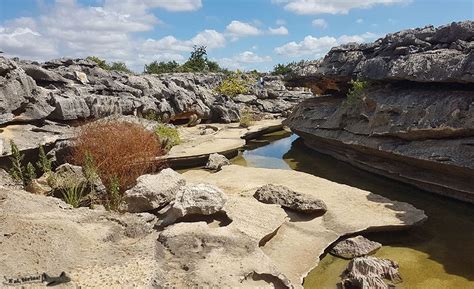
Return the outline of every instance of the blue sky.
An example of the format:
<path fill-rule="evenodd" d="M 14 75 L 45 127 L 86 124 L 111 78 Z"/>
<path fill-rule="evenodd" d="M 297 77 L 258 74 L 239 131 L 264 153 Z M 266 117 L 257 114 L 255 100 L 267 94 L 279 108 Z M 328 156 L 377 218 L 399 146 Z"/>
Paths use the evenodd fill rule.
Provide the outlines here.
<path fill-rule="evenodd" d="M 170 60 L 185 61 L 193 45 L 207 45 L 209 57 L 230 68 L 270 70 L 275 64 L 322 57 L 333 46 L 353 41 L 360 42 L 370 42 L 386 34 L 404 29 L 433 25 L 437 26 L 457 21 L 474 19 L 474 1 L 469 0 L 252 0 L 57 0 L 0 0 L 0 49 L 8 56 L 15 56 L 42 61 L 63 56 L 80 57 L 95 55 L 111 61 L 124 61 L 136 71 L 142 71 L 143 65 L 154 60 Z"/>

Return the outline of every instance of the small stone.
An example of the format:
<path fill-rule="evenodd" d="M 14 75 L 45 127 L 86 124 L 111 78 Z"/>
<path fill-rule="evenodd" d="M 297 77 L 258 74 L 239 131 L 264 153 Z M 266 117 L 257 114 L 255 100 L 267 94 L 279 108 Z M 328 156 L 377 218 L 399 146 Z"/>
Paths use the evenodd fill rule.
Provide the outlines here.
<path fill-rule="evenodd" d="M 327 211 L 327 207 L 323 201 L 313 197 L 313 196 L 303 194 L 293 191 L 287 187 L 280 185 L 267 184 L 261 187 L 255 192 L 254 197 L 261 202 L 269 204 L 278 204 L 283 207 L 304 213 L 323 213 Z"/>
<path fill-rule="evenodd" d="M 206 165 L 206 168 L 211 170 L 218 171 L 224 166 L 229 165 L 231 164 L 229 160 L 223 155 L 215 153 L 211 154 L 210 153 L 209 159 Z"/>
<path fill-rule="evenodd" d="M 355 237 L 346 239 L 337 243 L 338 244 L 331 249 L 330 253 L 339 257 L 350 259 L 357 257 L 368 255 L 373 253 L 383 246 L 380 243 L 369 240 L 362 236 L 357 236 Z"/>
<path fill-rule="evenodd" d="M 50 175 L 48 174 L 50 173 L 44 173 L 40 178 L 34 179 L 26 186 L 26 190 L 34 194 L 43 195 L 47 195 L 51 193 L 53 189 L 49 186 L 48 179 Z"/>

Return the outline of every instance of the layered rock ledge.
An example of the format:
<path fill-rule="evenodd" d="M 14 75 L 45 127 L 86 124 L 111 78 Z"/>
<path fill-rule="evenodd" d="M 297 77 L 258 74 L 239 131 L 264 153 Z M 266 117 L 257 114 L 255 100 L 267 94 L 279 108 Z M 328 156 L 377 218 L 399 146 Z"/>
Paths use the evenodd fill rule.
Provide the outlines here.
<path fill-rule="evenodd" d="M 471 181 L 474 176 L 474 57 L 474 21 L 465 21 L 435 28 L 431 26 L 394 33 L 369 44 L 349 44 L 333 48 L 324 59 L 297 67 L 288 82 L 307 85 L 323 96 L 304 101 L 297 106 L 284 124 L 304 138 L 306 144 L 312 148 L 363 169 L 411 184 L 429 191 L 474 203 L 474 188 Z M 359 97 L 347 96 L 350 79 L 359 79 L 367 81 L 368 85 Z"/>

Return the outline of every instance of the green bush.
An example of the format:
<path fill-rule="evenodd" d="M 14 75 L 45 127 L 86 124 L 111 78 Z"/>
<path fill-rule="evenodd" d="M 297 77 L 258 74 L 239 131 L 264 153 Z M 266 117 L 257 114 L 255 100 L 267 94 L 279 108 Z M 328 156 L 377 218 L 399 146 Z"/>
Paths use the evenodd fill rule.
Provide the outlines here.
<path fill-rule="evenodd" d="M 155 133 L 158 138 L 160 141 L 162 149 L 169 151 L 172 147 L 181 143 L 181 141 L 178 130 L 176 128 L 163 124 L 159 124 L 155 129 Z"/>
<path fill-rule="evenodd" d="M 237 71 L 237 72 L 230 75 L 222 81 L 222 83 L 216 88 L 216 92 L 231 97 L 233 97 L 239 94 L 244 94 L 248 93 L 248 88 L 246 87 L 250 84 L 245 80 L 243 78 L 243 74 L 239 71 Z"/>
<path fill-rule="evenodd" d="M 118 71 L 128 73 L 132 73 L 132 71 L 128 68 L 124 62 L 111 62 L 113 63 L 109 66 L 109 70 L 114 71 Z"/>
<path fill-rule="evenodd" d="M 11 168 L 9 171 L 9 173 L 15 181 L 21 182 L 26 187 L 32 180 L 36 178 L 36 171 L 34 167 L 31 163 L 28 163 L 26 167 L 23 166 L 22 163 L 24 156 L 12 139 L 10 142 L 11 150 L 12 155 L 9 157 L 11 164 Z"/>
<path fill-rule="evenodd" d="M 99 57 L 94 56 L 90 56 L 86 58 L 86 59 L 94 62 L 98 64 L 99 67 L 105 70 L 109 70 L 109 66 L 106 62 L 105 60 L 99 58 Z"/>
<path fill-rule="evenodd" d="M 43 173 L 47 173 L 51 172 L 52 168 L 52 161 L 48 158 L 42 145 L 40 145 L 39 148 L 39 159 L 36 163 L 37 168 Z"/>
<path fill-rule="evenodd" d="M 144 72 L 150 74 L 157 74 L 179 72 L 226 72 L 227 70 L 220 68 L 217 62 L 212 61 L 207 58 L 207 51 L 206 46 L 194 46 L 189 58 L 184 64 L 180 65 L 176 61 L 160 62 L 155 61 L 145 66 Z"/>
<path fill-rule="evenodd" d="M 145 70 L 144 72 L 148 74 L 156 74 L 169 73 L 178 72 L 179 70 L 180 65 L 175 61 L 161 62 L 154 61 L 148 65 L 145 65 Z"/>
<path fill-rule="evenodd" d="M 244 128 L 248 128 L 249 127 L 253 124 L 254 120 L 254 118 L 250 110 L 244 110 L 241 112 L 240 121 L 240 127 Z"/>
<path fill-rule="evenodd" d="M 347 95 L 347 100 L 346 98 L 345 105 L 351 107 L 352 107 L 358 104 L 362 99 L 365 93 L 365 92 L 369 85 L 367 81 L 356 80 L 352 80 L 351 79 L 350 84 L 352 86 Z"/>
<path fill-rule="evenodd" d="M 120 183 L 118 178 L 114 177 L 111 181 L 108 196 L 109 199 L 106 204 L 108 210 L 118 211 L 120 206 L 122 202 L 122 195 L 120 192 Z"/>
<path fill-rule="evenodd" d="M 110 64 L 107 63 L 106 60 L 101 59 L 98 57 L 94 56 L 90 56 L 86 58 L 86 59 L 94 62 L 98 64 L 99 67 L 105 70 L 114 71 L 118 71 L 128 73 L 132 73 L 132 71 L 128 68 L 124 62 L 113 62 Z"/>
<path fill-rule="evenodd" d="M 274 75 L 285 75 L 289 74 L 293 71 L 291 67 L 295 63 L 290 63 L 288 64 L 279 64 L 275 65 L 273 70 L 272 73 Z"/>

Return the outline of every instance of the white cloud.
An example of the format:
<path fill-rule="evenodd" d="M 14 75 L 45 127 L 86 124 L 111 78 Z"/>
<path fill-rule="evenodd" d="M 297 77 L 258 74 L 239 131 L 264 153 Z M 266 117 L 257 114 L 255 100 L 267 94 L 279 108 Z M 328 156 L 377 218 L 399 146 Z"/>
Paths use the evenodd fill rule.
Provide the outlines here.
<path fill-rule="evenodd" d="M 328 27 L 328 24 L 326 20 L 319 18 L 320 19 L 315 19 L 312 21 L 312 25 L 319 28 L 324 29 Z"/>
<path fill-rule="evenodd" d="M 234 39 L 232 40 L 236 40 L 241 37 L 250 36 L 255 36 L 259 35 L 263 32 L 261 30 L 256 27 L 248 23 L 242 22 L 235 20 L 228 25 L 227 24 L 226 30 L 229 35 Z"/>
<path fill-rule="evenodd" d="M 205 30 L 188 39 L 181 40 L 171 36 L 167 36 L 160 39 L 140 39 L 134 33 L 149 31 L 162 22 L 154 16 L 150 9 L 160 8 L 170 11 L 190 11 L 198 9 L 203 5 L 201 0 L 103 0 L 95 2 L 104 4 L 100 6 L 85 6 L 80 4 L 75 0 L 55 0 L 57 1 L 41 11 L 45 12 L 36 18 L 20 18 L 0 23 L 0 38 L 1 48 L 7 57 L 17 56 L 24 58 L 42 61 L 57 57 L 85 57 L 91 55 L 95 55 L 110 61 L 123 61 L 137 70 L 141 70 L 143 64 L 155 60 L 183 60 L 192 49 L 193 45 L 206 45 L 209 50 L 226 46 L 226 41 L 224 35 L 214 30 Z"/>
<path fill-rule="evenodd" d="M 293 12 L 297 14 L 305 15 L 312 14 L 347 14 L 351 10 L 357 8 L 370 8 L 376 5 L 386 5 L 402 3 L 407 3 L 412 0 L 272 0 L 273 3 L 280 4 L 284 6 L 285 10 Z"/>
<path fill-rule="evenodd" d="M 118 11 L 125 13 L 142 13 L 147 10 L 155 8 L 161 8 L 173 12 L 192 11 L 199 10 L 202 6 L 202 0 L 104 0 L 104 6 L 113 10 Z"/>
<path fill-rule="evenodd" d="M 350 36 L 346 35 L 343 35 L 337 38 L 328 36 L 321 37 L 319 38 L 308 35 L 300 42 L 290 42 L 282 46 L 275 48 L 275 53 L 282 55 L 296 56 L 311 55 L 316 58 L 318 58 L 322 56 L 329 51 L 332 47 L 351 42 L 357 42 L 359 43 L 373 40 L 378 36 L 372 33 L 368 32 L 360 35 L 354 35 Z"/>
<path fill-rule="evenodd" d="M 255 68 L 254 64 L 258 64 L 269 63 L 273 60 L 270 56 L 261 56 L 251 51 L 245 51 L 231 57 L 218 59 L 214 60 L 219 63 L 222 67 L 230 69 L 237 69 L 246 70 L 250 69 L 250 65 Z"/>
<path fill-rule="evenodd" d="M 288 33 L 289 33 L 287 28 L 283 26 L 281 26 L 277 28 L 272 28 L 270 27 L 268 28 L 269 34 L 274 35 L 288 35 Z"/>
<path fill-rule="evenodd" d="M 275 25 L 281 25 L 279 26 L 283 25 L 286 25 L 286 20 L 282 19 L 277 19 L 275 23 L 277 24 Z"/>
<path fill-rule="evenodd" d="M 359 17 L 356 21 L 356 23 L 360 24 L 364 22 L 364 19 L 360 18 Z"/>

